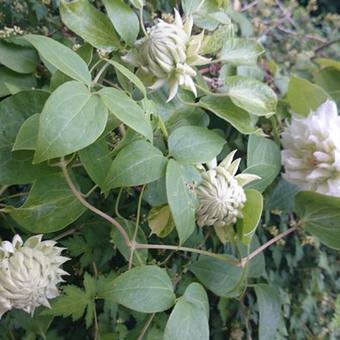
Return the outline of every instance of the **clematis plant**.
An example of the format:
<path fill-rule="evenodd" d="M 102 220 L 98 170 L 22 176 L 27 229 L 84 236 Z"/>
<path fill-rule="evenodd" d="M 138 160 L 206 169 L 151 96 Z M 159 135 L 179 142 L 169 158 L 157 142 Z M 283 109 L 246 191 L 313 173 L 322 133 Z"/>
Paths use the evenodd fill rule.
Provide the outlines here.
<path fill-rule="evenodd" d="M 237 320 L 250 338 L 275 339 L 282 315 L 279 280 L 273 278 L 272 265 L 266 268 L 265 258 L 285 261 L 288 248 L 267 254 L 267 248 L 293 234 L 297 242 L 308 233 L 330 248 L 340 249 L 339 182 L 339 117 L 334 103 L 319 86 L 293 77 L 288 84 L 275 84 L 275 68 L 256 37 L 252 37 L 244 13 L 227 1 L 115 1 L 61 0 L 58 9 L 64 27 L 45 35 L 10 30 L 0 41 L 0 236 L 0 331 L 12 338 L 12 324 L 17 338 L 55 338 L 65 331 L 64 338 L 199 340 L 234 338 L 230 324 Z M 317 93 L 312 103 L 296 101 L 296 94 L 306 88 Z M 299 265 L 301 255 L 297 260 L 288 262 L 290 266 Z M 250 318 L 245 327 L 243 314 Z"/>

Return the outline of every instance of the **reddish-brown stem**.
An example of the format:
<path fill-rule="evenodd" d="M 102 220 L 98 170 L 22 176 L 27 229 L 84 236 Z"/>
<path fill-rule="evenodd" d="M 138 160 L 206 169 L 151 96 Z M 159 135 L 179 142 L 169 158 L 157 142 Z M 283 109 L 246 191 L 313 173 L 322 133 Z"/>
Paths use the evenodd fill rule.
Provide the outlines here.
<path fill-rule="evenodd" d="M 242 258 L 241 261 L 240 265 L 241 267 L 245 267 L 248 262 L 256 256 L 262 252 L 267 248 L 281 239 L 285 237 L 298 229 L 298 228 L 297 224 L 289 229 L 273 238 L 255 250 L 246 257 Z"/>
<path fill-rule="evenodd" d="M 61 163 L 61 168 L 68 185 L 73 193 L 82 204 L 87 208 L 96 214 L 115 226 L 121 234 L 127 246 L 130 247 L 131 245 L 128 234 L 122 226 L 115 219 L 88 203 L 83 196 L 76 188 L 73 183 L 70 177 L 68 172 L 66 163 L 63 160 Z"/>

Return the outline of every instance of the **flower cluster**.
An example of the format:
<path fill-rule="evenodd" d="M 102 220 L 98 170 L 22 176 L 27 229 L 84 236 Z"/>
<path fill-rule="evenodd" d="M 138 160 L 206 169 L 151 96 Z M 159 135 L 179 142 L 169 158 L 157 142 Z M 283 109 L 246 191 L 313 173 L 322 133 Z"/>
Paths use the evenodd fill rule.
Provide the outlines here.
<path fill-rule="evenodd" d="M 196 75 L 196 70 L 190 66 L 209 64 L 210 59 L 202 57 L 199 54 L 204 36 L 204 32 L 198 35 L 191 36 L 193 24 L 193 18 L 187 17 L 184 23 L 179 13 L 175 9 L 175 19 L 173 23 L 168 23 L 159 19 L 159 22 L 148 30 L 148 35 L 135 43 L 135 47 L 126 55 L 122 59 L 138 68 L 146 74 L 153 77 L 155 81 L 151 88 L 157 89 L 168 83 L 170 89 L 169 94 L 168 101 L 174 98 L 180 86 L 191 91 L 197 96 L 196 89 L 193 79 Z"/>
<path fill-rule="evenodd" d="M 282 152 L 282 160 L 285 170 L 283 175 L 286 180 L 299 186 L 303 189 L 315 191 L 323 194 L 335 196 L 340 196 L 340 116 L 338 116 L 336 105 L 333 101 L 327 101 L 314 112 L 311 112 L 307 118 L 294 115 L 291 121 L 282 134 L 282 144 L 284 149 Z"/>
<path fill-rule="evenodd" d="M 200 227 L 207 226 L 213 226 L 217 228 L 226 226 L 235 223 L 237 219 L 242 217 L 242 210 L 246 201 L 246 197 L 243 186 L 259 178 L 258 176 L 250 174 L 239 174 L 235 176 L 240 163 L 240 159 L 233 160 L 236 150 L 231 153 L 217 166 L 214 164 L 208 171 L 204 171 L 202 175 L 203 180 L 197 188 L 196 191 L 199 202 L 199 206 L 196 213 L 197 217 L 197 223 Z"/>
<path fill-rule="evenodd" d="M 55 241 L 41 241 L 42 235 L 32 236 L 24 244 L 19 235 L 15 235 L 12 242 L 4 241 L 0 244 L 0 318 L 6 312 L 14 308 L 23 310 L 32 314 L 37 307 L 41 305 L 50 307 L 48 300 L 58 296 L 57 284 L 63 281 L 61 276 L 69 274 L 59 267 L 69 259 L 60 255 L 63 249 L 55 246 Z"/>

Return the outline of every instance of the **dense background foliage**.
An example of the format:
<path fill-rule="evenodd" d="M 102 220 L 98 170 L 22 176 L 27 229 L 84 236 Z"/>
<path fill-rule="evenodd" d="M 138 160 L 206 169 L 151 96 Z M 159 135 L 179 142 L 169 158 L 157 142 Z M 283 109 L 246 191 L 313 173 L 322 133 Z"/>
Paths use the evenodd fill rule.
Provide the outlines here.
<path fill-rule="evenodd" d="M 142 339 L 159 340 L 170 313 L 145 315 L 120 306 L 105 294 L 110 281 L 122 271 L 127 270 L 126 259 L 130 256 L 122 241 L 109 225 L 88 211 L 64 230 L 48 234 L 67 248 L 67 255 L 73 258 L 64 267 L 72 275 L 66 279 L 67 285 L 61 297 L 57 299 L 50 314 L 37 312 L 33 319 L 23 312 L 11 311 L 0 322 L 0 339 L 90 339 L 101 334 L 101 339 Z M 324 89 L 340 105 L 340 65 L 325 65 L 325 58 L 340 60 L 340 20 L 338 4 L 333 1 L 307 2 L 263 0 L 263 1 L 234 1 L 234 17 L 241 36 L 257 37 L 266 50 L 257 65 L 225 67 L 222 73 L 218 67 L 210 67 L 206 72 L 212 84 L 219 76 L 231 74 L 238 68 L 237 73 L 269 84 L 281 98 L 276 119 L 261 117 L 258 125 L 277 142 L 280 132 L 280 122 L 289 116 L 288 106 L 294 109 L 294 101 L 289 94 L 289 80 L 292 75 L 296 76 L 296 86 L 290 89 L 291 93 L 313 83 Z M 299 231 L 273 245 L 257 258 L 248 281 L 249 285 L 268 282 L 279 291 L 282 309 L 277 339 L 336 339 L 340 334 L 340 300 L 336 298 L 340 288 L 339 253 L 324 246 L 314 237 Z M 0 0 L 0 36 L 6 36 L 15 25 L 20 33 L 37 33 L 49 36 L 76 50 L 83 42 L 60 21 L 58 0 Z M 258 339 L 259 313 L 258 293 L 250 289 L 239 294 L 243 287 L 238 287 L 237 298 L 221 297 L 209 292 L 210 314 L 210 335 L 212 339 Z M 132 235 L 135 220 L 140 218 L 142 240 L 147 236 L 152 244 L 158 241 L 154 234 L 150 237 L 148 218 L 150 207 L 165 203 L 161 186 L 146 186 L 141 207 L 138 201 L 143 188 L 139 185 L 122 190 L 114 189 L 104 201 L 98 189 L 90 193 L 89 201 L 102 210 L 124 216 L 126 227 Z M 261 244 L 288 228 L 292 220 L 292 202 L 297 190 L 279 178 L 273 179 L 264 193 L 265 207 L 255 242 Z M 222 154 L 237 148 L 243 159 L 241 170 L 246 169 L 247 137 L 229 124 L 206 110 L 195 116 L 179 99 L 165 106 L 166 125 L 169 131 L 195 121 L 195 125 L 207 126 L 218 131 L 229 141 Z M 53 90 L 65 81 L 63 74 L 51 73 L 53 69 L 39 62 L 37 71 L 22 78 L 7 75 L 0 68 L 0 96 L 4 98 L 32 87 Z M 198 256 L 188 253 L 172 253 L 162 250 L 151 250 L 152 263 L 167 268 L 178 295 L 182 295 L 190 282 L 196 282 L 194 264 Z M 103 145 L 98 144 L 96 149 L 85 149 L 73 163 L 78 182 L 84 193 L 92 189 L 93 183 L 86 172 L 91 173 L 91 169 L 81 167 L 81 163 L 103 151 Z M 220 244 L 215 236 L 201 231 L 191 237 L 186 245 L 219 252 L 234 253 L 233 246 Z M 1 189 L 1 205 L 22 206 L 30 189 L 24 180 L 20 185 L 4 185 Z M 31 234 L 20 225 L 24 218 L 0 213 L 1 239 L 9 239 L 16 233 Z M 145 17 L 147 25 L 161 13 L 171 13 L 176 1 L 149 1 Z M 131 85 L 120 73 L 113 72 L 112 68 L 105 73 L 106 85 L 117 82 L 129 92 Z M 111 147 L 118 153 L 128 138 L 120 129 L 115 129 L 110 136 Z M 81 55 L 86 60 L 93 53 L 88 45 L 83 45 Z M 165 94 L 151 97 L 158 106 L 163 105 Z M 36 103 L 29 114 L 40 113 L 41 103 Z M 165 243 L 176 244 L 176 236 L 172 232 Z M 160 129 L 156 131 L 157 146 L 162 149 Z M 103 11 L 102 1 L 92 1 L 93 5 Z M 22 98 L 24 105 L 31 105 L 30 98 Z M 148 253 L 141 251 L 140 256 L 144 262 Z M 55 188 L 63 184 L 55 177 Z M 193 100 L 183 94 L 184 102 Z M 83 213 L 82 207 L 78 206 L 78 216 Z M 49 200 L 49 192 L 44 192 L 45 200 Z M 76 204 L 70 197 L 68 204 Z M 301 78 L 311 81 L 305 84 Z M 136 215 L 139 206 L 142 212 Z"/>

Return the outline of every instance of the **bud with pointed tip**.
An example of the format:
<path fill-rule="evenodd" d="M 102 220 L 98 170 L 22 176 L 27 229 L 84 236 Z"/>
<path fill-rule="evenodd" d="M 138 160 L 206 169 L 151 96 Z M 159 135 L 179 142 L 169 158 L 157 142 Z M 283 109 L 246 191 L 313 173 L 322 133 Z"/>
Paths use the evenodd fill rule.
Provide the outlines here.
<path fill-rule="evenodd" d="M 207 226 L 212 226 L 218 228 L 233 224 L 237 221 L 237 218 L 242 218 L 242 210 L 246 201 L 246 197 L 243 186 L 250 182 L 260 178 L 258 176 L 250 174 L 240 174 L 235 176 L 240 163 L 240 159 L 233 160 L 236 150 L 231 153 L 217 166 L 211 161 L 212 168 L 202 174 L 202 181 L 196 190 L 199 201 L 199 207 L 196 213 L 197 223 L 200 227 Z"/>
<path fill-rule="evenodd" d="M 56 242 L 52 241 L 41 241 L 43 235 L 38 235 L 31 237 L 24 243 L 19 235 L 15 235 L 12 242 L 4 241 L 0 244 L 0 318 L 6 312 L 14 308 L 23 310 L 32 314 L 37 307 L 41 305 L 50 307 L 48 300 L 58 296 L 57 284 L 62 281 L 62 275 L 68 275 L 59 267 L 69 259 L 60 255 L 64 248 L 55 247 Z"/>
<path fill-rule="evenodd" d="M 148 36 L 137 41 L 134 48 L 126 55 L 122 58 L 127 62 L 139 68 L 145 73 L 152 76 L 156 79 L 151 88 L 156 89 L 168 83 L 170 91 L 168 101 L 174 98 L 180 86 L 193 92 L 196 97 L 197 93 L 196 88 L 192 78 L 196 76 L 196 70 L 191 66 L 208 64 L 210 60 L 199 55 L 204 36 L 204 31 L 198 35 L 191 36 L 193 21 L 192 17 L 187 17 L 184 23 L 177 10 L 175 10 L 175 19 L 173 23 L 168 23 L 162 20 L 148 30 Z"/>

